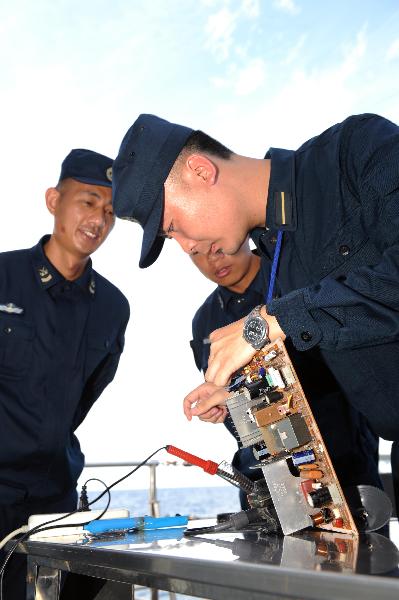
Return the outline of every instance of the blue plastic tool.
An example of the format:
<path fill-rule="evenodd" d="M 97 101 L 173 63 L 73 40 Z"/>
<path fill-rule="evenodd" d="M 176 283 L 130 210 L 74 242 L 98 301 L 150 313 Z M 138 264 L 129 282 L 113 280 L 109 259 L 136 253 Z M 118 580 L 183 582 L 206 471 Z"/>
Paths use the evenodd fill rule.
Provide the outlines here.
<path fill-rule="evenodd" d="M 104 519 L 93 521 L 84 526 L 84 530 L 94 534 L 102 533 L 110 531 L 155 529 L 171 527 L 183 527 L 187 526 L 188 520 L 187 516 L 177 515 L 173 517 L 162 517 L 158 518 L 149 516 L 134 518 Z"/>

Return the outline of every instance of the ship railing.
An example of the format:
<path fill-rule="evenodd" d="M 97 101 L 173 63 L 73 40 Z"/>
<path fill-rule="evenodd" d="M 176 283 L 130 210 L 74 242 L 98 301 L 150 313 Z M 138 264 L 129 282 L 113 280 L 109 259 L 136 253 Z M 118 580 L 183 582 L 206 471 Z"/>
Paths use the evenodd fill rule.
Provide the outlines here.
<path fill-rule="evenodd" d="M 188 463 L 166 462 L 154 461 L 150 461 L 142 465 L 149 469 L 148 498 L 149 513 L 151 516 L 160 517 L 160 506 L 157 494 L 157 468 L 160 466 L 193 466 Z M 393 502 L 393 506 L 395 506 L 393 495 L 391 472 L 390 454 L 386 453 L 380 453 L 379 469 L 384 487 Z M 85 464 L 85 468 L 110 468 L 124 467 L 133 468 L 138 466 L 142 463 L 136 461 L 120 462 L 89 462 Z"/>
<path fill-rule="evenodd" d="M 149 461 L 142 466 L 149 469 L 148 499 L 149 511 L 150 516 L 160 517 L 159 502 L 157 496 L 156 469 L 160 464 L 164 465 L 166 463 L 161 463 L 158 461 Z M 141 465 L 141 462 L 135 461 L 129 461 L 125 462 L 89 462 L 85 464 L 85 468 L 111 468 L 124 467 L 133 468 Z"/>

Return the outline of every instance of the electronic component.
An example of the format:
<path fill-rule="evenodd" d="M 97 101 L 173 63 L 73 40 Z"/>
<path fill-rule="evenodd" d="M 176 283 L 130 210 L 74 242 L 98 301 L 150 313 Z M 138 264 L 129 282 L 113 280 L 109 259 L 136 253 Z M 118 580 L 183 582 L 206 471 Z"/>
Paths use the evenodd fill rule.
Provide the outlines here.
<path fill-rule="evenodd" d="M 313 451 L 314 450 L 303 450 L 305 451 L 297 452 L 292 454 L 292 460 L 294 465 L 296 466 L 304 464 L 311 463 L 315 462 L 315 455 Z"/>
<path fill-rule="evenodd" d="M 278 340 L 255 354 L 254 359 L 241 371 L 245 378 L 229 396 L 226 405 L 242 446 L 253 448 L 254 456 L 258 460 L 283 532 L 289 534 L 313 525 L 325 529 L 357 535 L 357 529 L 336 476 L 326 448 L 283 342 Z M 325 508 L 329 509 L 329 518 L 323 512 Z"/>
<path fill-rule="evenodd" d="M 318 508 L 333 501 L 329 490 L 327 486 L 324 486 L 320 488 L 313 491 L 308 494 L 308 501 L 311 506 L 315 508 Z"/>

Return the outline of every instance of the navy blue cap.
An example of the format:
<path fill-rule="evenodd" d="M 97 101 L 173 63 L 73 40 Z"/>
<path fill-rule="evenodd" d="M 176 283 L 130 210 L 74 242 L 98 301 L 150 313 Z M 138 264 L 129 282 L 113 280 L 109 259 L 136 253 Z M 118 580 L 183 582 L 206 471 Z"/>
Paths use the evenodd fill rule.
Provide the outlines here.
<path fill-rule="evenodd" d="M 67 156 L 62 163 L 59 181 L 69 178 L 88 184 L 101 186 L 112 187 L 112 171 L 113 159 L 93 151 L 86 149 L 73 149 Z"/>
<path fill-rule="evenodd" d="M 164 207 L 164 184 L 177 158 L 193 130 L 187 127 L 171 123 L 156 116 L 147 114 L 141 114 L 125 135 L 113 168 L 113 206 L 116 216 L 139 223 L 144 231 L 139 266 L 143 268 L 152 265 L 158 257 L 163 247 L 164 239 L 158 235 L 162 222 Z"/>

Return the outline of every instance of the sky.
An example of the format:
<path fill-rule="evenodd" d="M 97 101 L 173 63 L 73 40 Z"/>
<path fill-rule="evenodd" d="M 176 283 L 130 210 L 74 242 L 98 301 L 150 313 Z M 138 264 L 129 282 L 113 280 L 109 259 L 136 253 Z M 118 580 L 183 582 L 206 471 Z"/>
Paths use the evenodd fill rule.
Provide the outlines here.
<path fill-rule="evenodd" d="M 57 182 L 62 160 L 72 148 L 84 147 L 115 157 L 124 134 L 140 113 L 151 113 L 207 132 L 240 154 L 262 158 L 270 146 L 293 148 L 351 114 L 373 111 L 399 123 L 399 5 L 396 0 L 323 0 L 124 0 L 78 0 L 0 0 L 1 15 L 0 28 L 0 161 L 2 176 L 2 215 L 0 219 L 0 251 L 33 246 L 44 233 L 51 233 L 52 222 L 44 203 L 44 190 Z M 125 350 L 114 382 L 107 388 L 78 432 L 87 461 L 139 461 L 161 446 L 172 444 L 216 461 L 231 458 L 236 444 L 222 426 L 186 421 L 181 410 L 183 396 L 203 380 L 194 365 L 189 345 L 192 315 L 213 289 L 173 241 L 167 242 L 159 260 L 147 270 L 137 268 L 142 238 L 140 226 L 118 221 L 106 244 L 93 256 L 94 268 L 124 291 L 131 305 L 131 320 L 127 330 Z M 210 478 L 196 469 L 166 469 L 159 475 L 161 486 L 210 485 Z M 144 487 L 147 473 L 133 479 L 127 487 Z M 161 461 L 169 459 L 165 453 L 158 454 Z"/>

